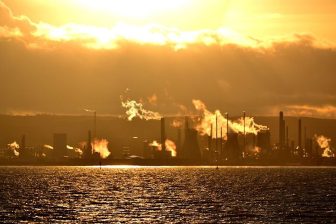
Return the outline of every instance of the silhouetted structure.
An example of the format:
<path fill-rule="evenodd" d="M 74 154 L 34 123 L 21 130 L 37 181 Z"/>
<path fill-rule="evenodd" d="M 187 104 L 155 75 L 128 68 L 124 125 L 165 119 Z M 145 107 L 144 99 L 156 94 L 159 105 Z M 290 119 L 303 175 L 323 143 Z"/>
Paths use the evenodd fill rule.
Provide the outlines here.
<path fill-rule="evenodd" d="M 241 157 L 241 151 L 239 147 L 238 140 L 238 134 L 236 133 L 228 133 L 228 139 L 226 143 L 226 147 L 225 147 L 228 154 L 228 159 L 232 161 L 236 161 L 240 159 Z"/>
<path fill-rule="evenodd" d="M 177 157 L 180 157 L 180 154 L 182 146 L 182 129 L 179 127 L 177 131 L 177 150 L 176 148 Z"/>
<path fill-rule="evenodd" d="M 256 146 L 262 149 L 262 152 L 268 154 L 271 152 L 271 139 L 270 141 L 271 135 L 269 130 L 265 130 L 267 131 L 262 131 L 258 132 L 257 137 L 257 142 Z"/>
<path fill-rule="evenodd" d="M 279 148 L 281 151 L 284 150 L 285 140 L 285 124 L 284 115 L 282 111 L 280 111 L 279 116 Z"/>
<path fill-rule="evenodd" d="M 298 124 L 298 144 L 297 151 L 298 149 L 298 154 L 300 158 L 303 157 L 302 139 L 302 122 L 300 118 L 299 117 Z"/>
<path fill-rule="evenodd" d="M 83 158 L 87 160 L 93 159 L 92 158 L 93 153 L 92 142 L 91 131 L 88 131 L 88 139 L 86 144 L 83 150 Z"/>
<path fill-rule="evenodd" d="M 144 140 L 146 141 L 143 141 L 143 156 L 145 159 L 149 159 L 153 158 L 153 156 L 152 149 L 150 148 L 148 140 Z"/>
<path fill-rule="evenodd" d="M 311 138 L 306 138 L 305 141 L 305 150 L 306 156 L 310 158 L 314 156 L 313 153 L 313 139 Z"/>
<path fill-rule="evenodd" d="M 213 124 L 211 124 L 210 131 L 210 135 L 208 137 L 208 147 L 210 158 L 209 157 L 210 161 L 212 161 L 214 160 L 214 152 L 212 144 L 213 138 L 212 131 L 213 133 Z M 186 119 L 186 128 L 188 128 L 187 125 L 188 125 L 187 118 Z"/>
<path fill-rule="evenodd" d="M 67 135 L 63 133 L 56 133 L 58 134 L 54 134 L 53 149 L 53 154 L 55 159 L 65 158 L 63 157 L 66 156 L 67 156 Z"/>
<path fill-rule="evenodd" d="M 183 146 L 181 152 L 181 158 L 183 159 L 195 161 L 197 162 L 201 160 L 201 154 L 199 145 L 197 137 L 198 136 L 198 132 L 195 129 L 189 128 L 188 119 L 186 116 L 185 121 L 185 138 Z"/>
<path fill-rule="evenodd" d="M 166 151 L 166 145 L 165 147 L 166 138 L 165 123 L 165 118 L 161 118 L 161 139 L 162 149 L 162 153 L 163 155 Z"/>
<path fill-rule="evenodd" d="M 26 158 L 28 157 L 28 153 L 26 147 L 26 136 L 24 135 L 23 134 L 21 138 L 20 151 L 20 157 L 22 158 Z"/>

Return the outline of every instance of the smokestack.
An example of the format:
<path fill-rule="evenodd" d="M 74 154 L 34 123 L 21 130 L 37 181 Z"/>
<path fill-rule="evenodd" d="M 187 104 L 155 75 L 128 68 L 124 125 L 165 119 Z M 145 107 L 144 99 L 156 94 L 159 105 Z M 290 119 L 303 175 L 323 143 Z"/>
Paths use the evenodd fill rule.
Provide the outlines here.
<path fill-rule="evenodd" d="M 88 137 L 87 148 L 87 152 L 90 157 L 93 153 L 92 144 L 92 139 L 91 132 L 89 129 L 88 133 Z"/>
<path fill-rule="evenodd" d="M 216 133 L 215 131 L 216 137 L 216 149 L 215 150 L 217 154 L 218 150 L 218 118 L 216 114 L 216 119 L 215 120 L 216 124 L 215 122 Z"/>
<path fill-rule="evenodd" d="M 229 139 L 229 115 L 230 114 L 226 113 L 227 125 L 226 130 L 227 128 L 227 142 Z"/>
<path fill-rule="evenodd" d="M 298 123 L 298 148 L 300 153 L 301 153 L 302 147 L 302 123 L 301 118 L 299 118 Z"/>
<path fill-rule="evenodd" d="M 246 147 L 246 113 L 247 112 L 243 111 L 244 125 L 244 137 L 243 135 L 244 138 L 243 155 L 245 155 Z"/>
<path fill-rule="evenodd" d="M 162 150 L 163 154 L 166 150 L 165 142 L 166 140 L 165 125 L 165 118 L 162 117 L 161 120 L 161 138 Z M 186 122 L 188 122 L 187 120 Z"/>
<path fill-rule="evenodd" d="M 304 127 L 304 149 L 307 149 L 307 129 L 308 128 Z"/>
<path fill-rule="evenodd" d="M 92 134 L 94 134 L 93 138 L 96 139 L 97 137 L 97 114 L 95 110 L 94 113 L 94 133 Z"/>
<path fill-rule="evenodd" d="M 180 157 L 180 153 L 182 148 L 182 131 L 180 127 L 178 128 L 177 137 L 177 157 Z"/>
<path fill-rule="evenodd" d="M 210 134 L 208 138 L 208 147 L 211 159 L 210 157 L 211 161 L 213 158 L 212 143 L 212 136 L 213 128 L 213 124 L 211 124 Z"/>
<path fill-rule="evenodd" d="M 25 153 L 26 145 L 26 136 L 24 135 L 22 135 L 20 149 L 20 155 L 24 154 Z"/>
<path fill-rule="evenodd" d="M 290 127 L 286 126 L 286 145 L 287 151 L 289 148 L 289 128 Z"/>
<path fill-rule="evenodd" d="M 279 116 L 279 146 L 280 150 L 283 150 L 284 149 L 285 139 L 285 128 L 286 128 L 284 119 L 284 115 L 282 111 L 280 111 Z"/>
<path fill-rule="evenodd" d="M 188 118 L 186 115 L 185 120 L 185 130 L 189 129 L 189 125 Z"/>
<path fill-rule="evenodd" d="M 57 133 L 55 134 L 54 135 L 54 139 L 53 146 L 54 150 L 53 151 L 55 158 L 62 158 L 67 155 L 67 135 L 63 133 Z"/>
<path fill-rule="evenodd" d="M 222 157 L 223 151 L 223 127 L 221 127 L 221 131 L 220 136 L 221 136 L 220 139 L 220 159 Z"/>

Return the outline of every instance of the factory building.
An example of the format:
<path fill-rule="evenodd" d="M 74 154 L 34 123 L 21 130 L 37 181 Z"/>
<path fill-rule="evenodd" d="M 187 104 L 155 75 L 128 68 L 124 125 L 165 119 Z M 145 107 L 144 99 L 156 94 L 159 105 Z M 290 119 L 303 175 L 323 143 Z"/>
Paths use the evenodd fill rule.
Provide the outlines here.
<path fill-rule="evenodd" d="M 271 153 L 271 135 L 269 130 L 264 130 L 266 131 L 262 131 L 258 132 L 257 136 L 255 137 L 257 138 L 256 142 L 256 146 L 260 148 L 261 148 L 263 154 L 267 154 Z"/>
<path fill-rule="evenodd" d="M 89 160 L 92 159 L 93 154 L 92 141 L 91 131 L 88 131 L 88 139 L 83 151 L 83 159 Z"/>
<path fill-rule="evenodd" d="M 189 127 L 189 124 L 187 116 L 185 119 L 185 138 L 181 151 L 180 155 L 181 154 L 180 158 L 188 160 L 196 161 L 200 161 L 201 159 L 201 154 L 199 145 L 198 140 L 198 132 L 194 129 Z"/>
<path fill-rule="evenodd" d="M 239 160 L 242 156 L 242 152 L 239 146 L 238 139 L 238 133 L 228 133 L 228 138 L 225 147 L 227 154 L 227 159 L 231 161 L 235 161 Z"/>
<path fill-rule="evenodd" d="M 56 133 L 58 134 L 54 134 L 53 139 L 53 154 L 55 159 L 64 158 L 64 156 L 67 156 L 67 135 L 63 133 Z"/>

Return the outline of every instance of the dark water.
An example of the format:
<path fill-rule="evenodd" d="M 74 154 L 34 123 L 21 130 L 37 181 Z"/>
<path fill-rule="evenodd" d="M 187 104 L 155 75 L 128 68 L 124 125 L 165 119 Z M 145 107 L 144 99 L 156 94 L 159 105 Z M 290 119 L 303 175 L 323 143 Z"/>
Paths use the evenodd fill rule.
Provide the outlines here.
<path fill-rule="evenodd" d="M 230 168 L 224 167 L 217 170 L 213 168 L 200 167 L 186 168 L 138 168 L 108 167 L 100 169 L 96 167 L 0 167 L 0 223 L 61 223 L 65 222 L 74 223 L 220 223 L 336 223 L 336 168 Z"/>

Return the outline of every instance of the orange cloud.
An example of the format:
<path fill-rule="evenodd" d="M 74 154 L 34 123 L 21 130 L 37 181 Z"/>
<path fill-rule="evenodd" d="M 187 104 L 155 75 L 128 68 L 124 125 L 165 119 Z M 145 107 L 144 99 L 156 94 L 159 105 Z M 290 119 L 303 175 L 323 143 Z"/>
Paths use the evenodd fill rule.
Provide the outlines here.
<path fill-rule="evenodd" d="M 12 36 L 16 37 L 17 36 L 29 36 L 30 34 L 36 30 L 35 24 L 27 17 L 25 16 L 14 16 L 10 8 L 6 6 L 3 2 L 0 1 L 0 37 L 7 36 L 7 37 Z"/>
<path fill-rule="evenodd" d="M 208 46 L 217 45 L 221 46 L 231 44 L 248 47 L 259 48 L 271 47 L 275 42 L 303 40 L 307 36 L 297 35 L 280 38 L 262 40 L 247 36 L 242 35 L 232 29 L 226 27 L 222 27 L 217 29 L 208 29 L 189 31 L 185 31 L 156 24 L 150 24 L 143 26 L 137 26 L 120 23 L 111 27 L 100 27 L 88 25 L 70 23 L 59 26 L 55 26 L 47 23 L 41 22 L 37 23 L 32 21 L 28 17 L 23 15 L 19 16 L 13 15 L 12 10 L 0 1 L 0 37 L 11 38 L 19 38 L 25 41 L 28 47 L 35 48 L 46 48 L 56 46 L 60 43 L 70 43 L 78 45 L 85 48 L 94 49 L 102 49 L 106 50 L 115 49 L 121 47 L 124 42 L 129 42 L 149 45 L 168 46 L 175 50 L 183 49 L 195 45 L 201 45 Z M 312 42 L 316 44 L 317 40 Z"/>
<path fill-rule="evenodd" d="M 312 117 L 334 118 L 336 118 L 336 106 L 330 105 L 319 106 L 305 105 L 290 105 L 285 107 L 286 114 L 288 114 L 290 116 Z"/>

